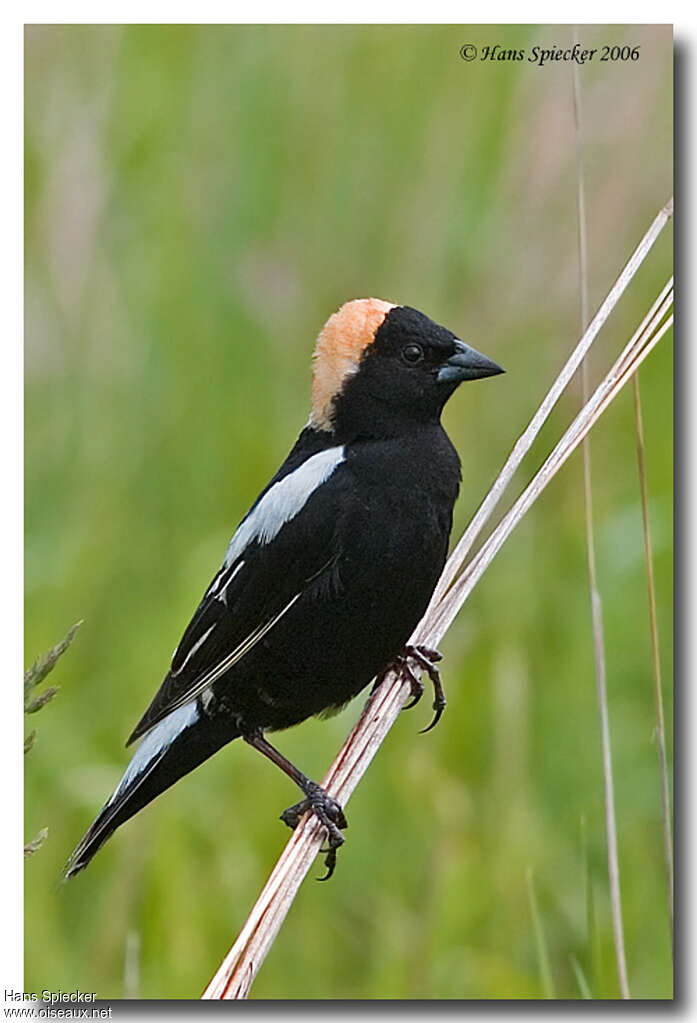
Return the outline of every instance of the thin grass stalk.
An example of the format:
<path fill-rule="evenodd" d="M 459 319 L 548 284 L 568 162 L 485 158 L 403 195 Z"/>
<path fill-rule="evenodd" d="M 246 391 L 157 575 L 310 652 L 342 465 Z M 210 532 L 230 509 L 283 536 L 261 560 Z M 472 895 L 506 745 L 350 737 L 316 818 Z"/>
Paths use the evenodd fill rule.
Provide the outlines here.
<path fill-rule="evenodd" d="M 672 304 L 672 291 L 669 291 L 660 306 L 653 305 L 654 316 L 644 317 L 644 331 L 636 332 L 592 397 L 568 429 L 562 439 L 518 500 L 460 574 L 439 604 L 428 612 L 415 633 L 419 643 L 426 645 L 437 637 L 443 635 L 451 623 L 462 601 L 469 593 L 498 550 L 497 537 L 505 538 L 507 525 L 512 516 L 522 517 L 534 499 L 534 489 L 542 482 L 546 485 L 548 474 L 556 472 L 562 466 L 556 461 L 566 449 L 565 459 L 578 444 L 578 430 L 586 415 L 600 415 L 633 371 L 637 357 L 643 359 L 672 323 L 672 317 L 665 321 L 665 316 Z M 573 447 L 567 446 L 577 437 Z"/>
<path fill-rule="evenodd" d="M 570 961 L 581 995 L 584 1000 L 591 1000 L 593 996 L 592 995 L 591 990 L 581 966 L 576 957 L 572 955 Z"/>
<path fill-rule="evenodd" d="M 674 879 L 671 813 L 666 747 L 660 660 L 652 545 L 649 511 L 644 438 L 639 378 L 636 374 L 633 379 L 633 386 L 637 450 L 638 472 L 640 487 L 646 566 L 653 672 L 657 748 L 661 793 L 664 852 L 666 872 L 667 895 L 670 924 L 671 952 L 673 948 L 673 927 Z"/>
<path fill-rule="evenodd" d="M 623 932 L 614 789 L 612 770 L 611 745 L 608 710 L 601 598 L 594 583 L 592 556 L 589 549 L 589 581 L 598 708 L 600 720 L 606 827 L 606 838 L 610 894 L 616 957 L 620 990 L 623 1000 L 631 997 L 628 983 Z"/>
<path fill-rule="evenodd" d="M 437 605 L 461 568 L 477 537 L 495 509 L 501 497 L 557 402 L 630 282 L 673 213 L 673 201 L 672 196 L 655 217 L 612 287 L 524 431 L 516 442 L 510 454 L 452 553 L 432 597 L 429 610 Z M 637 330 L 637 336 L 643 329 L 646 322 L 653 314 L 656 305 L 665 297 L 662 293 Z"/>
<path fill-rule="evenodd" d="M 611 739 L 607 698 L 607 677 L 603 630 L 602 604 L 597 582 L 593 513 L 591 452 L 590 441 L 588 436 L 583 443 L 583 469 L 586 539 L 596 686 L 600 721 L 605 804 L 607 856 L 615 950 L 620 988 L 623 1000 L 630 998 L 625 951 L 621 900 L 621 893 L 617 839 L 617 829 L 612 768 Z M 576 147 L 581 331 L 585 329 L 588 316 L 588 271 L 581 99 L 578 65 L 572 62 L 573 104 Z M 588 361 L 584 359 L 581 369 L 581 404 L 585 406 L 588 396 Z M 577 26 L 573 26 L 573 38 L 575 45 L 579 43 Z"/>
<path fill-rule="evenodd" d="M 307 815 L 294 831 L 238 937 L 202 996 L 206 999 L 242 999 L 247 997 L 253 980 L 276 936 L 291 904 L 323 841 L 324 831 L 316 818 Z M 646 331 L 634 343 L 635 352 L 631 359 L 624 353 L 600 386 L 586 408 L 580 413 L 533 481 L 476 556 L 479 561 L 478 574 L 470 576 L 465 593 L 457 596 L 457 607 L 453 603 L 453 587 L 447 594 L 448 607 L 446 617 L 435 624 L 425 617 L 410 642 L 422 642 L 421 635 L 431 636 L 438 642 L 485 568 L 511 531 L 613 398 L 664 333 L 673 320 L 668 320 L 652 338 Z M 410 694 L 409 683 L 392 671 L 368 700 L 363 712 L 331 766 L 321 785 L 345 806 Z"/>
<path fill-rule="evenodd" d="M 555 988 L 551 969 L 548 946 L 543 926 L 536 893 L 532 868 L 528 867 L 526 874 L 526 880 L 530 910 L 531 914 L 540 974 L 541 984 L 545 999 L 552 1000 L 556 998 Z"/>
<path fill-rule="evenodd" d="M 591 988 L 599 992 L 601 973 L 600 967 L 601 961 L 599 933 L 596 924 L 595 902 L 589 855 L 585 815 L 581 815 L 580 824 L 581 854 L 583 869 L 583 877 L 586 929 L 586 940 L 588 956 L 588 963 L 593 983 Z"/>
<path fill-rule="evenodd" d="M 236 941 L 203 994 L 204 999 L 246 999 L 252 982 L 279 930 L 290 906 L 324 839 L 324 830 L 314 816 L 304 818 L 294 831 Z M 322 782 L 322 786 L 345 806 L 410 694 L 410 686 L 392 672 L 369 699 L 359 720 L 353 728 Z"/>
<path fill-rule="evenodd" d="M 542 491 L 582 441 L 594 424 L 673 323 L 671 315 L 654 333 L 650 327 L 635 341 L 633 356 L 629 358 L 625 350 L 572 423 L 538 472 L 467 565 L 438 606 L 427 619 L 423 619 L 410 642 L 436 646 L 451 624 L 459 610 L 502 546 L 504 541 L 529 509 Z"/>

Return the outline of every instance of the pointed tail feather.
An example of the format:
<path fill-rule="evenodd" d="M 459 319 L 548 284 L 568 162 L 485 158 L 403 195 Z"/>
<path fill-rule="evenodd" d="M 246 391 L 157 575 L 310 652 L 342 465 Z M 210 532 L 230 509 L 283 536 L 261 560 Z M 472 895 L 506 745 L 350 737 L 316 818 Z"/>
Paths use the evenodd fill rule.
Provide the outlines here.
<path fill-rule="evenodd" d="M 196 702 L 191 702 L 171 713 L 145 736 L 128 765 L 119 785 L 76 847 L 65 866 L 65 879 L 71 878 L 84 869 L 116 829 L 185 774 L 192 770 L 227 743 L 239 735 L 228 721 L 217 723 L 206 719 L 200 721 Z"/>
<path fill-rule="evenodd" d="M 95 854 L 113 833 L 118 825 L 115 821 L 109 819 L 109 804 L 107 804 L 100 813 L 83 837 L 71 855 L 64 870 L 64 876 L 66 880 L 73 877 L 87 866 Z"/>

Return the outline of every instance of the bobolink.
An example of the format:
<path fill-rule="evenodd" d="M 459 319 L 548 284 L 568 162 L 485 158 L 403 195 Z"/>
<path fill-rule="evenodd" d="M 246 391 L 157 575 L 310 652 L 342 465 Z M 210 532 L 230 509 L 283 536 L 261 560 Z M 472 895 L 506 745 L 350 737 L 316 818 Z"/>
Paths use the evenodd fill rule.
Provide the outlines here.
<path fill-rule="evenodd" d="M 164 681 L 128 741 L 143 737 L 118 786 L 73 853 L 65 870 L 68 877 L 82 870 L 112 833 L 146 804 L 233 739 L 241 737 L 283 769 L 302 789 L 305 798 L 281 816 L 292 827 L 310 809 L 328 829 L 327 877 L 332 872 L 345 821 L 341 807 L 270 745 L 264 735 L 344 705 L 394 662 L 401 665 L 413 681 L 415 700 L 422 690 L 414 672 L 427 671 L 436 686 L 436 715 L 444 705 L 432 652 L 404 647 L 428 604 L 445 561 L 460 478 L 460 459 L 439 421 L 444 404 L 462 381 L 499 374 L 501 368 L 415 309 L 374 299 L 348 301 L 326 322 L 315 347 L 311 416 L 284 463 L 257 499 L 230 541 L 223 564 L 205 593 L 174 654 Z"/>

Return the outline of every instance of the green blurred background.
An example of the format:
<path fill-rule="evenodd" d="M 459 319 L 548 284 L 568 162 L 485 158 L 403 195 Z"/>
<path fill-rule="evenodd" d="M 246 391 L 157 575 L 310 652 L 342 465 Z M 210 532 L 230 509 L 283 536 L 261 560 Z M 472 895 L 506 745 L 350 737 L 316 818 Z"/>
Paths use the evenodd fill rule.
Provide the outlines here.
<path fill-rule="evenodd" d="M 54 674 L 61 693 L 37 718 L 38 745 L 26 759 L 26 838 L 48 825 L 50 837 L 26 865 L 26 990 L 82 988 L 104 997 L 197 998 L 235 936 L 287 837 L 277 814 L 297 796 L 285 778 L 249 748 L 234 743 L 120 830 L 83 876 L 57 890 L 60 867 L 128 762 L 123 743 L 162 678 L 170 656 L 237 523 L 284 456 L 307 418 L 312 341 L 327 316 L 348 298 L 373 295 L 422 309 L 507 367 L 506 377 L 462 388 L 445 413 L 446 426 L 462 456 L 464 478 L 454 529 L 460 533 L 579 334 L 575 139 L 570 64 L 464 63 L 461 45 L 568 45 L 570 26 L 36 26 L 26 29 L 26 660 L 30 662 L 81 617 L 85 624 Z M 350 831 L 331 884 L 306 881 L 251 993 L 254 998 L 535 998 L 545 993 L 525 874 L 531 869 L 557 997 L 618 997 L 605 858 L 603 791 L 586 568 L 581 462 L 578 454 L 554 481 L 501 552 L 442 644 L 449 707 L 438 729 L 422 737 L 427 703 L 400 718 L 349 806 Z M 672 994 L 645 580 L 631 392 L 628 388 L 593 432 L 595 521 L 605 629 L 625 934 L 632 995 L 664 999 Z M 669 26 L 581 28 L 584 44 L 641 45 L 638 63 L 591 63 L 582 68 L 591 304 L 593 311 L 672 188 L 672 34 Z M 672 354 L 668 336 L 641 372 L 669 744 L 672 749 Z M 606 328 L 591 359 L 593 381 L 627 339 L 671 271 L 672 230 L 667 228 Z M 321 777 L 359 711 L 359 700 L 336 719 L 310 722 L 278 738 L 279 746 L 311 776 Z M 520 474 L 522 487 L 578 407 L 577 386 L 561 402 Z M 134 968 L 124 981 L 126 945 Z"/>

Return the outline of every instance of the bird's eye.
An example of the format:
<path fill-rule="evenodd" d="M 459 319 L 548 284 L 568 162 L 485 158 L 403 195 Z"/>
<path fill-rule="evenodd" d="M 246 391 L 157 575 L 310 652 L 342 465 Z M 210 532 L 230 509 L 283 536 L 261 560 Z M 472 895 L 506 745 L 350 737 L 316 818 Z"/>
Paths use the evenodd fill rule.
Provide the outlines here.
<path fill-rule="evenodd" d="M 402 352 L 403 357 L 405 361 L 411 364 L 415 364 L 422 360 L 424 355 L 423 350 L 420 345 L 412 343 L 405 346 Z"/>

